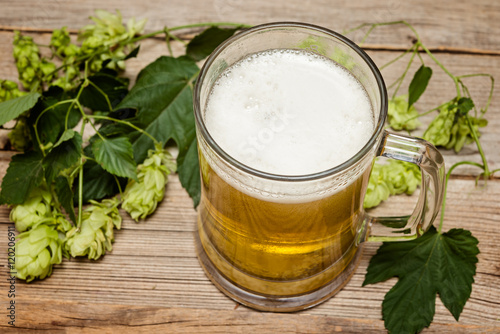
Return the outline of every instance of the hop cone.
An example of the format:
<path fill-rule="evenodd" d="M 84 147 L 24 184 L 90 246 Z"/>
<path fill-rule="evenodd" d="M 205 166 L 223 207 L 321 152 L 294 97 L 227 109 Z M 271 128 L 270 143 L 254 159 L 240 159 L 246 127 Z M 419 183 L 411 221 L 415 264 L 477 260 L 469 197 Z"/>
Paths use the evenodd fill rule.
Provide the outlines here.
<path fill-rule="evenodd" d="M 423 134 L 423 138 L 436 146 L 442 146 L 448 149 L 454 149 L 457 153 L 462 149 L 465 144 L 473 142 L 473 137 L 466 118 L 468 117 L 474 130 L 479 137 L 480 135 L 479 128 L 487 125 L 487 120 L 465 115 L 460 113 L 457 104 L 452 101 L 444 105 L 440 108 L 439 113 L 430 124 L 428 128 Z"/>
<path fill-rule="evenodd" d="M 26 94 L 25 92 L 20 91 L 18 86 L 15 82 L 8 80 L 0 80 L 0 102 L 2 102 L 19 97 Z"/>
<path fill-rule="evenodd" d="M 371 208 L 379 205 L 382 201 L 387 200 L 391 192 L 387 182 L 384 177 L 386 173 L 383 173 L 383 165 L 375 163 L 373 167 L 368 185 L 367 190 L 364 201 L 364 208 Z"/>
<path fill-rule="evenodd" d="M 74 227 L 66 233 L 65 252 L 74 257 L 81 256 L 88 256 L 89 259 L 97 260 L 107 251 L 112 249 L 112 244 L 114 241 L 114 236 L 113 227 L 120 229 L 122 220 L 117 208 L 119 202 L 117 198 L 104 200 L 100 203 L 91 200 L 92 205 L 85 210 L 82 216 L 82 221 L 80 230 Z"/>
<path fill-rule="evenodd" d="M 388 108 L 388 121 L 390 126 L 395 130 L 413 130 L 417 128 L 421 123 L 418 119 L 419 114 L 413 105 L 408 109 L 407 95 L 400 95 L 389 101 Z"/>
<path fill-rule="evenodd" d="M 93 58 L 90 64 L 90 69 L 95 72 L 99 71 L 104 61 L 109 59 L 110 61 L 107 66 L 116 70 L 121 69 L 122 71 L 125 67 L 123 59 L 126 53 L 134 47 L 133 43 L 125 43 L 133 38 L 137 34 L 142 33 L 146 20 L 136 21 L 134 17 L 128 21 L 126 27 L 122 22 L 122 17 L 119 11 L 115 14 L 102 10 L 95 10 L 96 16 L 91 18 L 95 24 L 83 27 L 79 37 L 82 41 L 82 45 L 81 49 L 84 54 L 92 54 L 104 47 L 109 49 L 105 52 L 101 53 L 98 58 Z"/>
<path fill-rule="evenodd" d="M 19 31 L 15 31 L 13 45 L 13 54 L 16 61 L 16 65 L 19 75 L 19 79 L 25 89 L 32 90 L 38 87 L 41 82 L 50 82 L 55 74 L 56 67 L 55 64 L 45 59 L 40 57 L 38 46 L 33 41 L 32 37 L 22 35 Z"/>
<path fill-rule="evenodd" d="M 10 220 L 15 223 L 16 228 L 19 232 L 23 232 L 35 226 L 39 223 L 52 216 L 51 207 L 52 197 L 49 191 L 41 187 L 39 188 L 35 188 L 31 193 L 25 203 L 14 206 L 10 213 Z"/>
<path fill-rule="evenodd" d="M 134 220 L 144 219 L 155 211 L 157 205 L 164 197 L 165 186 L 168 181 L 168 175 L 176 169 L 175 163 L 170 153 L 158 146 L 155 151 L 149 150 L 148 157 L 142 164 L 138 166 L 138 181 L 132 180 L 129 181 L 124 192 L 122 208 L 126 210 Z"/>
<path fill-rule="evenodd" d="M 61 263 L 62 259 L 62 242 L 57 231 L 51 226 L 44 224 L 40 224 L 30 230 L 19 234 L 18 239 L 16 243 L 15 274 L 18 278 L 25 280 L 29 282 L 36 278 L 43 279 L 52 274 L 52 265 Z"/>
<path fill-rule="evenodd" d="M 392 160 L 386 164 L 375 163 L 373 167 L 364 201 L 364 208 L 371 208 L 377 206 L 383 201 L 387 200 L 389 196 L 404 193 L 411 195 L 421 183 L 421 173 L 419 167 L 416 165 L 408 162 Z"/>

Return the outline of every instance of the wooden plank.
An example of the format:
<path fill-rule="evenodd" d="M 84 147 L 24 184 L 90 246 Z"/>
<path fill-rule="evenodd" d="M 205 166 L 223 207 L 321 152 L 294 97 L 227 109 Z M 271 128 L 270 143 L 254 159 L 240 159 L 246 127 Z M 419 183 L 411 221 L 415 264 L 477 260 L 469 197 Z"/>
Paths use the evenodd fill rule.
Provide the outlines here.
<path fill-rule="evenodd" d="M 482 0 L 471 2 L 454 2 L 451 6 L 449 3 L 429 0 L 419 1 L 385 1 L 381 0 L 360 2 L 346 1 L 336 3 L 326 0 L 310 0 L 306 2 L 299 0 L 290 0 L 285 2 L 260 0 L 251 1 L 235 0 L 212 0 L 208 1 L 184 0 L 172 0 L 167 3 L 152 0 L 134 1 L 130 0 L 90 1 L 56 1 L 23 0 L 25 1 L 12 1 L 2 7 L 0 14 L 0 21 L 3 27 L 56 28 L 67 26 L 74 29 L 78 29 L 89 23 L 88 17 L 94 15 L 94 9 L 99 8 L 111 11 L 119 8 L 125 18 L 135 17 L 148 19 L 147 31 L 161 30 L 165 26 L 174 26 L 204 22 L 238 22 L 252 25 L 275 21 L 300 21 L 316 24 L 340 31 L 368 22 L 382 22 L 406 20 L 415 25 L 421 36 L 432 47 L 456 48 L 469 50 L 500 51 L 500 36 L 490 30 L 499 24 L 497 14 L 500 10 L 500 3 L 496 1 Z M 377 31 L 370 43 L 407 48 L 410 44 L 408 29 L 391 27 Z M 352 36 L 356 38 L 363 37 L 360 33 Z"/>
<path fill-rule="evenodd" d="M 437 54 L 438 59 L 453 73 L 457 75 L 476 73 L 489 73 L 500 79 L 500 57 L 483 55 L 479 56 L 456 54 Z M 453 83 L 447 75 L 430 61 L 427 55 L 422 55 L 426 65 L 434 67 L 434 73 L 424 96 L 417 102 L 416 106 L 420 112 L 426 111 L 452 98 L 456 95 Z M 500 94 L 496 93 L 486 116 L 490 124 L 482 130 L 481 140 L 491 171 L 500 167 L 500 135 L 497 130 L 500 126 Z M 138 57 L 127 61 L 127 70 L 125 74 L 134 81 L 136 76 L 140 70 L 160 56 L 168 54 L 165 43 L 160 40 L 149 39 L 141 42 L 141 51 Z M 0 32 L 0 44 L 5 46 L 0 49 L 0 78 L 5 79 L 16 80 L 18 74 L 11 56 L 13 32 Z M 465 80 L 478 107 L 483 107 L 487 100 L 490 84 L 489 78 L 472 78 Z M 469 144 L 457 155 L 451 150 L 442 150 L 446 163 L 448 167 L 459 161 L 468 160 L 480 163 L 481 159 L 475 144 Z M 382 71 L 386 84 L 389 85 L 403 73 L 406 65 L 405 61 L 408 57 Z M 370 55 L 380 67 L 384 64 L 399 55 L 401 52 L 385 51 L 369 51 Z M 481 171 L 475 167 L 465 166 L 455 170 L 455 175 L 469 175 L 476 176 Z M 437 113 L 433 113 L 421 118 L 423 126 L 414 132 L 414 136 L 421 136 L 423 131 Z M 419 63 L 415 61 L 409 72 L 409 76 L 400 89 L 401 94 L 406 93 L 412 74 L 417 70 Z M 39 43 L 48 43 L 51 34 L 32 34 Z M 172 43 L 174 54 L 179 56 L 183 51 L 183 47 L 178 43 Z"/>
<path fill-rule="evenodd" d="M 217 290 L 205 276 L 199 265 L 195 254 L 193 237 L 196 212 L 192 208 L 191 201 L 181 187 L 177 177 L 171 176 L 165 199 L 151 219 L 139 224 L 125 217 L 122 230 L 116 232 L 116 240 L 113 251 L 100 260 L 73 259 L 55 267 L 53 275 L 48 279 L 27 284 L 21 281 L 16 282 L 16 297 L 21 299 L 20 305 L 29 304 L 34 296 L 49 304 L 51 300 L 79 302 L 99 308 L 98 304 L 109 304 L 232 311 L 238 305 Z M 450 182 L 448 201 L 444 230 L 454 227 L 469 229 L 480 241 L 480 254 L 472 295 L 461 316 L 459 324 L 465 326 L 479 326 L 483 330 L 498 325 L 500 310 L 500 234 L 498 227 L 500 208 L 497 199 L 500 195 L 500 181 L 492 180 L 484 187 L 474 187 L 474 180 L 455 179 Z M 350 319 L 366 330 L 373 320 L 376 325 L 381 316 L 381 302 L 385 294 L 395 282 L 395 278 L 378 285 L 361 287 L 369 260 L 379 246 L 375 243 L 368 243 L 360 265 L 348 285 L 333 298 L 319 306 L 301 313 L 320 317 L 325 316 Z M 376 209 L 373 214 L 380 215 L 393 214 L 395 206 L 404 212 L 410 212 L 415 197 L 400 196 Z M 439 300 L 436 308 L 435 323 L 454 324 L 454 320 Z M 0 236 L 6 236 L 8 225 L 8 209 L 3 205 L 0 209 Z M 6 269 L 0 271 L 0 291 L 6 291 Z M 0 252 L 0 264 L 6 266 L 6 252 Z M 248 310 L 255 318 L 260 313 Z M 28 320 L 24 320 L 22 313 L 18 319 L 33 324 Z M 6 295 L 2 294 L 2 300 L 6 300 Z"/>
<path fill-rule="evenodd" d="M 257 333 L 326 333 L 340 332 L 355 333 L 386 333 L 382 321 L 358 318 L 345 318 L 337 316 L 317 316 L 302 314 L 279 314 L 250 312 L 243 308 L 225 311 L 182 308 L 170 308 L 147 306 L 96 304 L 89 308 L 87 304 L 80 303 L 30 299 L 20 301 L 19 322 L 15 321 L 19 329 L 35 329 L 39 331 L 59 331 L 62 327 L 67 331 L 78 333 L 107 333 L 111 332 L 130 333 L 141 333 L 160 332 L 176 334 L 187 333 L 208 333 L 215 334 L 256 332 Z M 494 333 L 500 331 L 500 327 L 494 324 L 485 326 L 456 324 L 446 324 L 435 322 L 425 333 Z M 8 328 L 3 322 L 0 327 L 3 333 L 11 333 L 18 332 Z"/>
<path fill-rule="evenodd" d="M 380 309 L 383 296 L 395 282 L 395 278 L 381 284 L 361 287 L 369 260 L 376 251 L 378 244 L 367 244 L 360 266 L 347 286 L 333 298 L 318 307 L 292 315 L 261 313 L 241 307 L 218 291 L 205 276 L 196 259 L 193 242 L 194 224 L 197 214 L 175 175 L 170 177 L 166 198 L 152 217 L 145 222 L 138 224 L 126 218 L 121 231 L 117 231 L 113 252 L 96 262 L 83 259 L 65 261 L 55 268 L 53 276 L 43 281 L 27 284 L 18 280 L 16 287 L 19 304 L 18 322 L 25 327 L 41 329 L 50 332 L 63 328 L 73 331 L 91 332 L 124 331 L 163 331 L 176 333 L 205 332 L 216 333 L 257 331 L 262 332 L 330 332 L 334 331 L 363 332 L 384 332 Z M 473 177 L 478 171 L 471 169 L 459 169 L 450 183 L 444 230 L 456 227 L 470 229 L 479 240 L 481 253 L 472 293 L 458 324 L 438 300 L 433 325 L 425 332 L 499 332 L 500 298 L 500 233 L 497 228 L 500 215 L 500 179 L 490 180 L 486 186 L 475 187 Z M 439 58 L 453 73 L 490 72 L 498 78 L 500 73 L 500 57 L 440 54 Z M 499 168 L 500 161 L 498 128 L 500 121 L 499 101 L 496 96 L 488 115 L 490 125 L 484 130 L 482 141 L 492 168 Z M 419 102 L 419 110 L 425 110 L 453 94 L 453 88 L 446 76 L 436 70 L 425 99 Z M 146 64 L 168 51 L 159 40 L 146 40 L 139 57 L 129 62 L 127 75 L 133 78 Z M 0 41 L 4 47 L 0 51 L 0 77 L 14 79 L 17 75 L 11 59 L 11 32 L 0 32 Z M 373 211 L 378 215 L 410 212 L 416 197 L 399 196 Z M 8 302 L 5 292 L 7 287 L 6 254 L 0 251 L 0 303 Z M 470 146 L 459 157 L 445 151 L 447 164 L 460 159 L 480 160 L 474 146 Z M 9 209 L 2 205 L 0 209 L 0 242 L 7 234 Z M 389 51 L 374 51 L 370 53 L 379 65 L 398 55 Z M 485 100 L 487 86 L 481 81 L 475 81 L 471 88 L 473 95 L 478 95 L 478 100 Z M 0 152 L 0 176 L 4 174 L 11 153 Z M 404 65 L 384 72 L 386 82 L 395 80 Z M 44 40 L 48 40 L 49 34 L 38 35 Z M 181 47 L 177 44 L 174 49 L 179 52 Z M 4 333 L 8 328 L 0 327 Z"/>

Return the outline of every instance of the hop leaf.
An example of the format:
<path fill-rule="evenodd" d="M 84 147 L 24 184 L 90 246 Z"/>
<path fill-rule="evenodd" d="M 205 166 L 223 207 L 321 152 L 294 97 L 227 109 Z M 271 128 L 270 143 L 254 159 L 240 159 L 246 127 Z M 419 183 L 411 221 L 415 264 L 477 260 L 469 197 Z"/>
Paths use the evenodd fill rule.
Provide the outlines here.
<path fill-rule="evenodd" d="M 431 323 L 435 312 L 435 301 L 437 292 L 445 306 L 454 316 L 457 321 L 467 301 L 470 296 L 476 268 L 478 249 L 478 241 L 469 231 L 461 229 L 453 229 L 441 235 L 433 226 L 421 237 L 411 241 L 395 242 L 385 242 L 371 259 L 363 285 L 372 284 L 383 281 L 395 276 L 400 279 L 385 296 L 383 304 L 383 316 L 386 328 L 392 333 L 415 333 L 420 331 Z"/>
<path fill-rule="evenodd" d="M 15 223 L 16 228 L 19 232 L 23 232 L 35 226 L 46 219 L 52 216 L 51 208 L 52 196 L 49 191 L 43 187 L 39 187 L 32 190 L 27 200 L 22 204 L 18 205 L 14 205 L 10 213 L 10 220 Z"/>
<path fill-rule="evenodd" d="M 130 179 L 125 190 L 123 199 L 122 208 L 128 212 L 134 220 L 144 219 L 155 211 L 157 205 L 163 198 L 166 184 L 168 181 L 168 175 L 172 172 L 176 170 L 176 165 L 172 157 L 168 151 L 164 150 L 158 146 L 155 151 L 149 150 L 147 159 L 137 168 L 138 172 L 138 181 Z"/>
<path fill-rule="evenodd" d="M 395 130 L 408 130 L 410 131 L 415 129 L 422 124 L 417 118 L 419 115 L 416 109 L 413 105 L 408 108 L 408 103 L 406 95 L 400 95 L 389 101 L 388 108 L 388 121 L 390 126 Z"/>
<path fill-rule="evenodd" d="M 28 231 L 20 234 L 16 243 L 15 275 L 19 278 L 30 282 L 36 278 L 43 279 L 52 274 L 52 265 L 62 263 L 62 242 L 57 231 L 51 226 L 45 224 L 41 224 Z"/>
<path fill-rule="evenodd" d="M 82 217 L 82 223 L 79 231 L 75 226 L 67 232 L 64 248 L 66 253 L 74 257 L 81 256 L 88 256 L 89 259 L 97 260 L 108 251 L 112 251 L 112 244 L 114 241 L 114 235 L 113 228 L 120 229 L 122 220 L 117 208 L 119 201 L 116 197 L 112 199 L 104 200 L 100 203 L 95 201 L 89 201 L 93 204 L 85 210 Z"/>
<path fill-rule="evenodd" d="M 371 208 L 379 205 L 382 201 L 387 200 L 389 196 L 404 193 L 411 195 L 421 183 L 421 175 L 419 167 L 417 165 L 407 162 L 396 160 L 391 160 L 386 164 L 381 164 L 377 162 L 374 164 L 369 181 L 364 202 L 364 208 Z"/>

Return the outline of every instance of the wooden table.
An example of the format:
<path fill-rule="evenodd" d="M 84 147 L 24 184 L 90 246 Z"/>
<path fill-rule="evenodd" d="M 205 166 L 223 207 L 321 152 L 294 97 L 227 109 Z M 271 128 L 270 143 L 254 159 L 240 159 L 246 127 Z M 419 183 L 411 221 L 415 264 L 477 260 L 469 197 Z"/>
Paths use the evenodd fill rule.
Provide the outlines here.
<path fill-rule="evenodd" d="M 139 224 L 125 218 L 122 230 L 117 232 L 113 251 L 97 262 L 81 259 L 64 262 L 56 267 L 51 278 L 29 284 L 20 281 L 16 282 L 16 326 L 27 330 L 91 332 L 239 333 L 278 333 L 385 332 L 381 314 L 381 300 L 397 279 L 380 284 L 361 287 L 368 262 L 380 244 L 368 244 L 360 266 L 347 286 L 333 298 L 315 308 L 294 314 L 279 314 L 258 312 L 239 305 L 219 292 L 205 276 L 195 255 L 193 236 L 196 212 L 175 175 L 170 177 L 165 199 L 153 216 L 145 222 Z M 50 30 L 66 25 L 73 31 L 89 23 L 88 18 L 96 7 L 111 10 L 119 7 L 124 17 L 148 18 L 147 32 L 160 29 L 165 25 L 172 26 L 205 21 L 238 22 L 253 24 L 282 20 L 293 20 L 318 24 L 339 31 L 367 22 L 406 20 L 415 26 L 424 42 L 454 74 L 486 72 L 500 79 L 500 3 L 489 0 L 463 2 L 445 1 L 363 1 L 289 0 L 269 1 L 217 0 L 203 1 L 189 0 L 93 1 L 18 0 L 2 1 L 0 15 L 0 78 L 16 80 L 17 74 L 11 57 L 13 29 L 21 29 L 32 34 L 40 41 L 48 41 Z M 434 322 L 423 332 L 476 333 L 500 333 L 500 174 L 484 185 L 474 186 L 478 170 L 465 167 L 456 169 L 450 181 L 444 230 L 456 227 L 469 229 L 480 241 L 480 254 L 472 294 L 458 323 L 438 300 Z M 383 64 L 411 45 L 411 34 L 404 26 L 377 29 L 364 47 L 378 64 Z M 481 139 L 491 169 L 500 168 L 500 93 L 497 92 L 487 115 L 490 124 L 483 130 Z M 453 84 L 443 72 L 434 66 L 434 74 L 427 92 L 417 106 L 422 112 L 453 97 Z M 130 61 L 126 75 L 133 78 L 141 68 L 167 51 L 161 38 L 143 41 L 139 57 Z M 6 251 L 0 251 L 0 332 L 11 332 L 6 319 L 7 287 Z M 375 214 L 410 212 L 416 197 L 400 196 L 377 208 Z M 481 161 L 476 147 L 470 144 L 457 157 L 453 152 L 442 150 L 448 166 L 459 160 Z M 478 103 L 485 103 L 489 82 L 481 79 L 470 79 L 471 92 Z M 3 205 L 0 209 L 0 244 L 6 248 L 9 222 L 9 209 Z M 401 63 L 382 72 L 386 81 L 391 82 L 403 72 L 405 64 Z M 0 152 L 0 169 L 3 176 L 12 152 Z M 350 36 L 358 40 L 363 35 L 356 33 Z"/>

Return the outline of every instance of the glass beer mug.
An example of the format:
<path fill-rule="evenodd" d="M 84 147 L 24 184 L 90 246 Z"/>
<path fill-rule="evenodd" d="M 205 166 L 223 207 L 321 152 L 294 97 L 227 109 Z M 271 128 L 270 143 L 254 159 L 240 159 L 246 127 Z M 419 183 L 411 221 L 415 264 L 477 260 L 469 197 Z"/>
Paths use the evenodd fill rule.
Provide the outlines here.
<path fill-rule="evenodd" d="M 444 163 L 441 155 L 434 146 L 421 139 L 389 133 L 384 130 L 387 113 L 387 93 L 383 79 L 376 66 L 366 53 L 346 37 L 327 29 L 307 24 L 286 22 L 260 25 L 237 34 L 220 45 L 207 60 L 202 69 L 194 89 L 194 107 L 202 184 L 202 195 L 198 213 L 196 241 L 199 260 L 207 275 L 216 286 L 228 296 L 243 304 L 260 310 L 284 312 L 305 309 L 326 300 L 340 290 L 351 277 L 360 259 L 363 243 L 371 240 L 384 241 L 413 239 L 423 234 L 435 219 L 442 201 L 444 181 Z M 360 150 L 345 162 L 322 171 L 301 175 L 270 173 L 250 167 L 223 150 L 208 129 L 206 122 L 206 106 L 214 86 L 224 70 L 248 56 L 267 50 L 300 50 L 333 60 L 348 70 L 365 90 L 373 113 L 373 131 Z M 363 210 L 363 201 L 373 162 L 377 155 L 413 163 L 420 167 L 422 175 L 421 191 L 414 211 L 410 216 L 384 218 L 371 216 Z M 342 142 L 332 142 L 327 145 L 342 145 Z"/>

